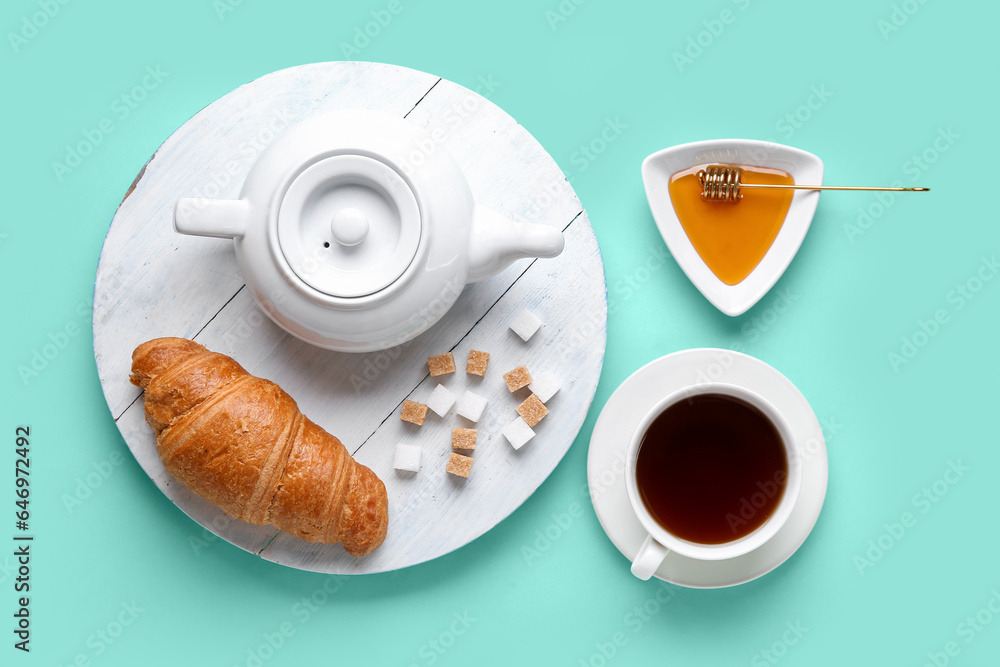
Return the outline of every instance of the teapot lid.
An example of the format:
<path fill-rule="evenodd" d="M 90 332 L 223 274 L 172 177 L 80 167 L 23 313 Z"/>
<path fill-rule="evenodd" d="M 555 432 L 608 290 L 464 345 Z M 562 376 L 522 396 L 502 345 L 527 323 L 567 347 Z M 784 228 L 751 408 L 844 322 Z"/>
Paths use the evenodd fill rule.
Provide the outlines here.
<path fill-rule="evenodd" d="M 394 169 L 380 160 L 360 154 L 340 154 L 320 159 L 302 170 L 289 184 L 279 206 L 277 216 L 277 234 L 280 251 L 297 277 L 312 288 L 332 297 L 353 298 L 374 294 L 394 283 L 409 267 L 417 252 L 421 233 L 420 211 L 415 197 L 406 180 Z"/>

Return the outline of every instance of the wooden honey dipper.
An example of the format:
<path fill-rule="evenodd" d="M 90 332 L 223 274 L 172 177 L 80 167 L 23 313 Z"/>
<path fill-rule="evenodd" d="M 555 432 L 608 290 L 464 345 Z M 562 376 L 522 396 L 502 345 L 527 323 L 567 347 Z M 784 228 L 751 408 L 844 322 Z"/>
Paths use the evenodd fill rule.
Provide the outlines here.
<path fill-rule="evenodd" d="M 738 202 L 742 197 L 741 188 L 778 189 L 831 190 L 897 191 L 902 192 L 927 192 L 930 188 L 916 187 L 870 187 L 836 186 L 797 185 L 783 184 L 754 184 L 742 182 L 742 168 L 720 165 L 711 165 L 697 172 L 697 176 L 702 188 L 701 197 L 707 201 L 717 201 Z"/>

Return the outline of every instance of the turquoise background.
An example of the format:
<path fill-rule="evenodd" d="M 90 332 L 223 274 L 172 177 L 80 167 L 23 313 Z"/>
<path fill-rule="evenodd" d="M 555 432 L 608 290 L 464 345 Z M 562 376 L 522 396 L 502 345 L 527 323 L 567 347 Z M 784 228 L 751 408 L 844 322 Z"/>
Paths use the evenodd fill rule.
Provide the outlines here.
<path fill-rule="evenodd" d="M 389 0 L 344 3 L 183 0 L 166 3 L 7 0 L 0 11 L 5 215 L 0 220 L 4 354 L 0 374 L 0 619 L 0 664 L 78 665 L 531 664 L 871 665 L 995 664 L 1000 651 L 1000 620 L 987 606 L 1000 584 L 997 488 L 1000 459 L 996 422 L 1000 280 L 976 283 L 1000 248 L 994 187 L 998 53 L 996 2 L 845 1 L 836 3 L 744 0 L 700 3 L 512 1 L 501 3 L 399 0 L 402 10 L 358 53 L 343 49 Z M 500 84 L 490 97 L 532 132 L 566 172 L 589 213 L 604 255 L 611 306 L 606 363 L 591 413 L 564 462 L 524 505 L 489 533 L 447 557 L 391 574 L 333 579 L 268 563 L 219 540 L 191 544 L 203 532 L 158 491 L 130 456 L 104 402 L 94 363 L 89 310 L 98 256 L 116 206 L 146 160 L 193 113 L 246 81 L 296 64 L 341 59 L 389 62 L 433 73 L 474 89 L 487 77 Z M 594 421 L 613 390 L 638 367 L 668 352 L 699 346 L 737 347 L 771 364 L 797 384 L 827 428 L 831 478 L 826 504 L 810 540 L 780 569 L 747 585 L 709 592 L 667 586 L 635 580 L 596 520 L 586 491 L 586 454 Z M 646 154 L 687 141 L 729 137 L 773 139 L 820 155 L 830 184 L 930 185 L 932 193 L 896 196 L 881 212 L 872 193 L 825 193 L 801 251 L 774 290 L 746 315 L 728 319 L 705 301 L 672 260 L 651 261 L 664 250 L 645 199 L 638 168 Z M 31 425 L 32 652 L 13 649 L 14 429 Z M 108 117 L 114 128 L 79 166 L 59 177 L 51 165 Z M 125 118 L 112 102 L 141 82 L 148 65 L 166 76 Z M 904 365 L 890 361 L 939 309 L 948 317 Z M 592 162 L 578 151 L 599 135 L 609 118 L 628 127 Z M 18 375 L 52 336 L 66 344 L 37 376 Z M 539 557 L 528 561 L 522 552 L 565 515 L 572 519 Z M 53 16 L 26 40 L 11 39 L 47 5 Z M 705 47 L 680 68 L 674 59 L 700 37 Z M 951 461 L 969 470 L 944 482 Z M 893 525 L 907 511 L 916 521 L 902 531 Z M 66 505 L 82 483 L 85 500 Z"/>

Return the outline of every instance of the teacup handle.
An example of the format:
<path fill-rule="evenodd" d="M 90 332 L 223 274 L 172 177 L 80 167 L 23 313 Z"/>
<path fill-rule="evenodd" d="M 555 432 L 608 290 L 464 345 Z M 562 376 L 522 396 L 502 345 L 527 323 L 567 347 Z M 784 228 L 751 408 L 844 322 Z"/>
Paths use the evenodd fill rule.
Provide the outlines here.
<path fill-rule="evenodd" d="M 642 580 L 649 580 L 669 553 L 669 549 L 653 539 L 652 535 L 647 535 L 634 560 L 631 567 L 631 571 L 633 575 Z"/>

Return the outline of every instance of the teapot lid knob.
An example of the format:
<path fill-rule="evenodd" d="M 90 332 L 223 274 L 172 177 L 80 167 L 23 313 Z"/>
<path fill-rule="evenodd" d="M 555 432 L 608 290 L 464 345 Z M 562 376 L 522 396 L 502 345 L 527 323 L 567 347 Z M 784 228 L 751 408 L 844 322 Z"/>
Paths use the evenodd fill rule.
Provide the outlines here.
<path fill-rule="evenodd" d="M 340 245 L 350 247 L 358 245 L 367 237 L 370 227 L 369 219 L 362 211 L 356 208 L 348 207 L 336 212 L 331 223 L 331 231 L 334 238 Z"/>

